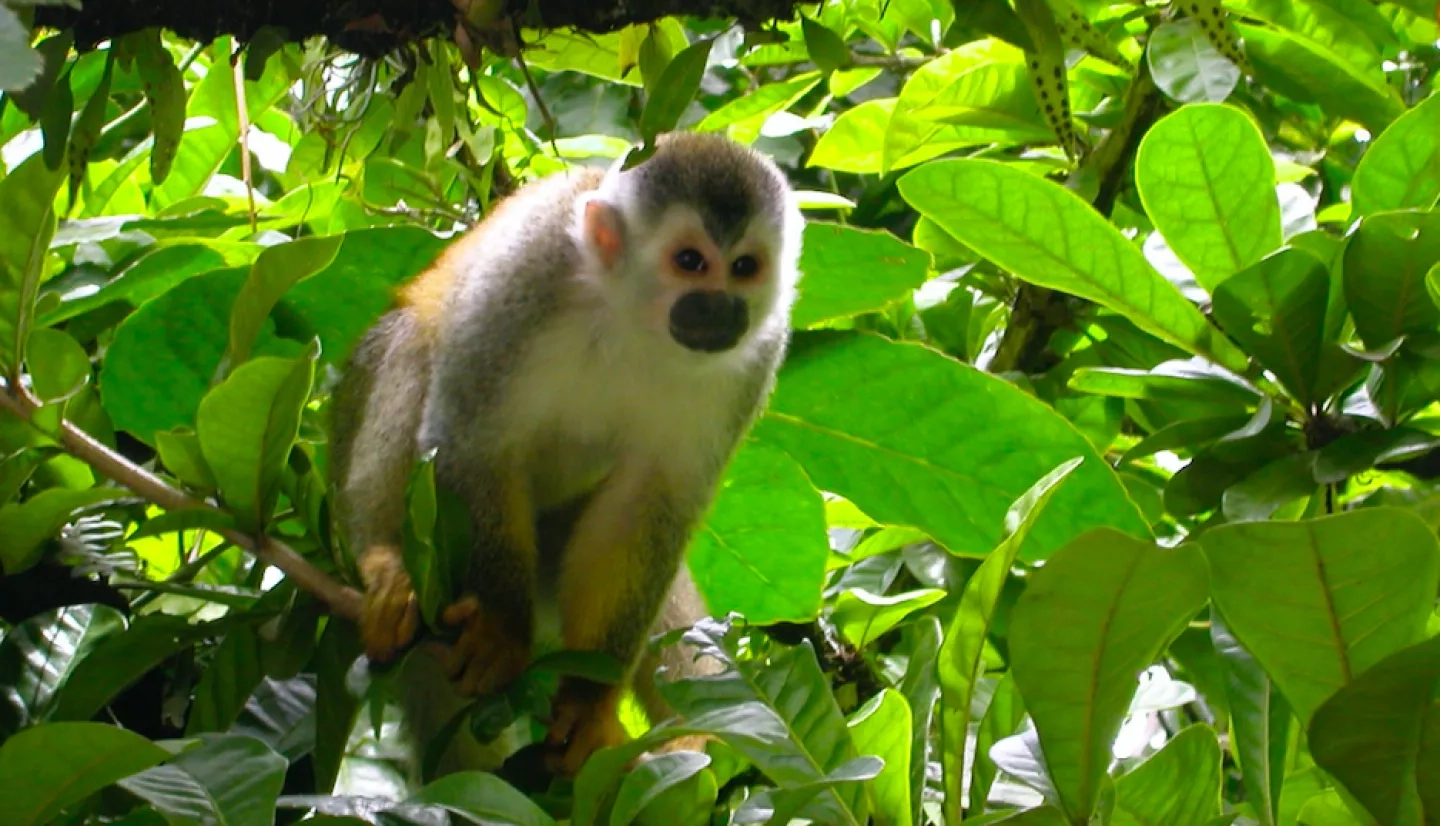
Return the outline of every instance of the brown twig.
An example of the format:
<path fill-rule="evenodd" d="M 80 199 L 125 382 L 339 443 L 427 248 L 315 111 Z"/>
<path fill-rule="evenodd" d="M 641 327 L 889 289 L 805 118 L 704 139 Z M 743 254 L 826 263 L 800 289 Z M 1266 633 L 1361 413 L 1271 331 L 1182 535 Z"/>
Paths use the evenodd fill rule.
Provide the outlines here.
<path fill-rule="evenodd" d="M 66 452 L 84 462 L 102 475 L 168 510 L 201 509 L 216 509 L 169 484 L 158 476 L 138 466 L 63 418 L 58 426 L 58 437 Z M 288 579 L 326 604 L 332 614 L 354 621 L 360 617 L 362 598 L 357 591 L 339 583 L 311 564 L 286 544 L 269 536 L 255 537 L 230 528 L 216 531 L 234 544 L 253 554 L 257 559 L 282 571 Z M 0 406 L 26 422 L 32 421 L 38 405 L 21 387 L 13 384 L 0 394 Z"/>

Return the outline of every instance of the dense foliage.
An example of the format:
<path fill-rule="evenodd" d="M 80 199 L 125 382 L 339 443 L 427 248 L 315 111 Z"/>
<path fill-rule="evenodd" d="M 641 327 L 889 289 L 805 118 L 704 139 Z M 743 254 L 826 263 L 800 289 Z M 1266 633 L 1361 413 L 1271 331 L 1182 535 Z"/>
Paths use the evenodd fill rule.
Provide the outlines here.
<path fill-rule="evenodd" d="M 76 53 L 70 33 L 27 29 L 28 0 L 0 9 L 0 363 L 0 822 L 157 824 L 311 822 L 684 823 L 950 824 L 1003 818 L 1074 824 L 1440 824 L 1440 209 L 1440 33 L 1435 0 L 1013 0 L 831 0 L 763 30 L 682 18 L 601 35 L 533 31 L 519 60 L 431 39 L 374 61 L 264 31 L 248 44 L 184 42 L 154 28 Z M 384 673 L 367 669 L 337 581 L 356 581 L 332 524 L 325 476 L 327 395 L 358 336 L 451 238 L 521 183 L 578 164 L 607 164 L 672 127 L 725 133 L 773 155 L 790 173 L 808 213 L 796 338 L 769 408 L 734 461 L 688 561 L 716 618 L 690 633 L 728 669 L 669 691 L 688 722 L 654 728 L 631 712 L 634 746 L 599 753 L 573 783 L 538 776 L 519 753 L 499 774 L 453 775 L 425 788 L 407 787 Z M 410 486 L 409 556 L 429 617 L 451 587 L 432 478 L 422 464 Z M 561 657 L 539 663 L 505 696 L 482 699 L 462 725 L 530 737 L 556 671 L 589 666 Z M 625 771 L 634 754 L 686 731 L 714 734 L 706 754 L 677 752 Z"/>

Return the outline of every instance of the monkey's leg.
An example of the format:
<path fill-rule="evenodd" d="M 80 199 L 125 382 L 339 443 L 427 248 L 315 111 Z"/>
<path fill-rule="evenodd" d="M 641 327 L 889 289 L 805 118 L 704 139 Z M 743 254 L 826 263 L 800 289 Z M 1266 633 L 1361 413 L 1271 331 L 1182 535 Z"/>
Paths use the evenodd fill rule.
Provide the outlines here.
<path fill-rule="evenodd" d="M 531 498 L 520 473 L 488 472 L 474 467 L 458 468 L 440 458 L 436 472 L 447 478 L 464 480 L 454 486 L 470 503 L 475 550 L 472 556 L 468 594 L 441 612 L 444 624 L 460 627 L 460 635 L 450 648 L 444 664 L 460 694 L 483 695 L 507 685 L 528 667 L 532 649 L 536 554 L 535 519 Z"/>
<path fill-rule="evenodd" d="M 690 522 L 689 515 L 667 496 L 665 479 L 651 468 L 623 462 L 595 495 L 578 521 L 562 559 L 559 590 L 564 645 L 569 649 L 601 651 L 613 656 L 630 669 L 680 562 Z M 593 751 L 625 741 L 626 737 L 617 715 L 623 685 L 605 685 L 573 678 L 564 681 L 554 707 L 547 740 L 554 745 L 565 744 L 554 762 L 560 771 L 574 775 Z"/>
<path fill-rule="evenodd" d="M 696 649 L 683 642 L 677 642 L 653 654 L 648 652 L 642 655 L 633 678 L 633 687 L 652 724 L 656 725 L 676 716 L 674 709 L 665 701 L 658 690 L 656 670 L 663 665 L 666 671 L 664 679 L 671 680 L 719 673 L 724 666 L 709 656 L 697 659 Z M 682 562 L 661 607 L 650 634 L 660 635 L 691 626 L 708 615 L 708 611 L 694 584 L 688 568 Z M 676 738 L 655 751 L 659 753 L 675 751 L 703 751 L 708 737 L 698 735 Z"/>

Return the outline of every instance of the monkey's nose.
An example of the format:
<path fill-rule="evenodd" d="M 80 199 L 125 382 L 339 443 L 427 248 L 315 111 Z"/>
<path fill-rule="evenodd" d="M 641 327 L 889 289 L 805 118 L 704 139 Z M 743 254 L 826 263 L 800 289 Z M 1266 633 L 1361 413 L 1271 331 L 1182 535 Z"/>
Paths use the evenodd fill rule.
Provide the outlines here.
<path fill-rule="evenodd" d="M 670 333 L 677 342 L 690 349 L 703 352 L 719 352 L 733 348 L 748 327 L 748 307 L 743 299 L 723 291 L 695 290 L 682 295 L 673 305 L 670 314 Z"/>

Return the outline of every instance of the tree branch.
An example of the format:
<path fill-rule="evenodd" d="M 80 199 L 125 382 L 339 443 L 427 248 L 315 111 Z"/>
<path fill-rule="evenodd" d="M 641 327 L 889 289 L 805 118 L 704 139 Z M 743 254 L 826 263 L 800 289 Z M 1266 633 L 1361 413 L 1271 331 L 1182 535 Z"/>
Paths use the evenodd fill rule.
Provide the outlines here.
<path fill-rule="evenodd" d="M 202 509 L 219 510 L 170 485 L 158 476 L 131 462 L 68 421 L 61 420 L 57 434 L 66 452 L 83 461 L 102 475 L 168 510 Z M 261 561 L 282 571 L 288 579 L 326 604 L 332 614 L 352 620 L 358 620 L 363 599 L 358 592 L 339 583 L 311 564 L 286 544 L 268 536 L 255 537 L 230 529 L 217 531 L 232 543 L 251 553 Z M 0 406 L 26 422 L 32 422 L 38 407 L 24 390 L 12 385 L 0 394 Z"/>
<path fill-rule="evenodd" d="M 79 9 L 59 4 L 35 6 L 36 25 L 73 30 L 79 48 L 90 48 L 99 42 L 150 27 L 160 27 L 197 42 L 208 42 L 221 35 L 233 35 L 245 43 L 267 26 L 281 30 L 287 42 L 298 42 L 321 35 L 340 48 L 369 57 L 378 57 L 399 46 L 422 38 L 451 36 L 457 22 L 457 7 L 468 7 L 473 0 L 290 0 L 280 3 L 257 0 L 234 0 L 224 3 L 208 3 L 191 0 L 85 0 Z M 598 34 L 675 15 L 730 19 L 751 23 L 793 18 L 798 0 L 504 0 L 495 21 L 539 29 L 572 28 Z"/>

